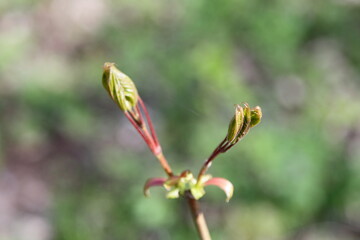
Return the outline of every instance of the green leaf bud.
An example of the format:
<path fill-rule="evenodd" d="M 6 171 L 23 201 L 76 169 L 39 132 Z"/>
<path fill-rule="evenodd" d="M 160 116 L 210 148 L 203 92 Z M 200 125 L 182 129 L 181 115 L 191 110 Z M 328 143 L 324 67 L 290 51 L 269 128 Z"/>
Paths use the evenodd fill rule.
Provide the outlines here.
<path fill-rule="evenodd" d="M 238 104 L 237 104 L 235 108 L 235 113 L 229 125 L 227 137 L 227 141 L 232 142 L 235 140 L 241 129 L 243 125 L 244 119 L 244 112 L 242 107 Z"/>
<path fill-rule="evenodd" d="M 129 77 L 116 68 L 114 63 L 105 62 L 103 69 L 104 69 L 102 80 L 103 85 L 111 97 L 118 105 L 122 111 L 131 111 L 133 107 L 135 107 L 137 103 L 138 99 L 138 93 L 135 85 Z"/>
<path fill-rule="evenodd" d="M 234 143 L 236 143 L 245 136 L 248 132 L 250 128 L 251 118 L 251 113 L 250 108 L 248 104 L 249 103 L 244 103 L 243 112 L 244 114 L 243 123 L 241 128 L 238 132 L 238 134 L 233 142 Z"/>
<path fill-rule="evenodd" d="M 242 130 L 246 130 L 246 128 L 248 128 L 251 122 L 251 110 L 248 104 L 249 103 L 244 103 L 244 124 Z"/>

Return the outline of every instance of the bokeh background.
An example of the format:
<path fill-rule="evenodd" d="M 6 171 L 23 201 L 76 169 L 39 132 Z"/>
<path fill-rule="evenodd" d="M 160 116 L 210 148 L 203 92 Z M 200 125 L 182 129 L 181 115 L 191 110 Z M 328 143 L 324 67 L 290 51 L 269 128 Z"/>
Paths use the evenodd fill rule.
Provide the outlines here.
<path fill-rule="evenodd" d="M 229 178 L 236 188 L 231 203 L 225 203 L 225 196 L 220 190 L 210 187 L 201 203 L 214 239 L 275 240 L 290 239 L 309 240 L 360 240 L 360 1 L 356 0 L 273 0 L 269 1 L 251 0 L 144 0 L 138 1 L 72 0 L 1 0 L 0 8 L 0 240 L 59 240 L 172 239 L 177 240 L 197 238 L 186 204 L 180 200 L 166 200 L 163 189 L 153 189 L 151 198 L 142 197 L 142 186 L 149 177 L 165 176 L 156 160 L 101 85 L 102 66 L 105 61 L 114 62 L 134 80 L 149 109 L 166 156 L 176 173 L 188 168 L 196 173 L 204 160 L 224 137 L 236 103 L 247 101 L 252 106 L 260 105 L 263 110 L 263 121 L 229 152 L 217 158 L 209 172 L 214 176 Z"/>

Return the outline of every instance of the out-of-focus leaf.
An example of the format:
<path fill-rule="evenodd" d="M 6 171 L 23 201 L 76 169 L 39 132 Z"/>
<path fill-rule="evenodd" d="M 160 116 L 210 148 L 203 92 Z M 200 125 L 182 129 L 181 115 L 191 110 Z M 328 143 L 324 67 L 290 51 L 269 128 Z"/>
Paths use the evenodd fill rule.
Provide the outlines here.
<path fill-rule="evenodd" d="M 205 191 L 203 186 L 197 185 L 196 185 L 190 189 L 192 196 L 197 200 L 204 196 L 205 195 Z"/>
<path fill-rule="evenodd" d="M 211 178 L 211 179 L 205 182 L 204 185 L 204 186 L 208 186 L 211 185 L 216 186 L 223 190 L 225 193 L 227 198 L 226 199 L 227 203 L 230 200 L 233 194 L 233 192 L 234 188 L 232 183 L 228 180 L 223 178 Z"/>
<path fill-rule="evenodd" d="M 168 192 L 166 196 L 167 198 L 172 199 L 179 198 L 180 194 L 180 190 L 178 188 L 174 188 L 174 189 Z"/>
<path fill-rule="evenodd" d="M 178 184 L 180 177 L 178 176 L 173 176 L 171 177 L 165 181 L 164 186 L 167 190 L 170 190 L 174 185 Z"/>
<path fill-rule="evenodd" d="M 144 186 L 144 195 L 148 197 L 150 195 L 150 191 L 148 190 L 152 187 L 157 186 L 163 186 L 164 184 L 167 180 L 166 178 L 152 178 L 148 179 Z"/>

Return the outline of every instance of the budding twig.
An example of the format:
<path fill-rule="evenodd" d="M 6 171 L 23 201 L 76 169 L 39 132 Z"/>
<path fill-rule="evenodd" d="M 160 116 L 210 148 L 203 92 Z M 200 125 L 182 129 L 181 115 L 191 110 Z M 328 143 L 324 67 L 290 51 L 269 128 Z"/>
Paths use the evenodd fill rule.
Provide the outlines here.
<path fill-rule="evenodd" d="M 231 182 L 225 178 L 213 177 L 206 173 L 213 161 L 219 154 L 224 153 L 232 147 L 248 133 L 250 129 L 260 122 L 262 115 L 260 106 L 250 109 L 248 104 L 244 102 L 243 107 L 238 104 L 235 107 L 235 113 L 229 124 L 227 135 L 219 144 L 204 163 L 199 172 L 197 180 L 189 170 L 184 171 L 179 175 L 174 175 L 164 155 L 147 108 L 138 93 L 135 85 L 130 78 L 115 67 L 114 63 L 105 63 L 102 81 L 105 88 L 113 100 L 124 113 L 126 117 L 134 127 L 143 139 L 157 159 L 165 172 L 169 178 L 152 178 L 147 181 L 144 187 L 144 193 L 148 195 L 149 187 L 162 186 L 168 191 L 167 198 L 173 198 L 184 197 L 187 201 L 191 211 L 199 236 L 203 240 L 211 240 L 210 234 L 203 214 L 200 209 L 198 199 L 204 196 L 205 192 L 204 187 L 211 185 L 216 186 L 225 192 L 227 202 L 232 197 L 234 188 Z"/>
<path fill-rule="evenodd" d="M 204 175 L 211 165 L 212 161 L 221 153 L 225 153 L 227 151 L 231 148 L 247 134 L 251 128 L 257 125 L 261 120 L 262 115 L 261 108 L 258 106 L 254 108 L 250 109 L 249 105 L 245 102 L 243 108 L 240 104 L 235 105 L 235 113 L 229 124 L 227 136 L 224 139 L 215 149 L 210 156 L 204 163 L 198 174 L 198 181 Z"/>

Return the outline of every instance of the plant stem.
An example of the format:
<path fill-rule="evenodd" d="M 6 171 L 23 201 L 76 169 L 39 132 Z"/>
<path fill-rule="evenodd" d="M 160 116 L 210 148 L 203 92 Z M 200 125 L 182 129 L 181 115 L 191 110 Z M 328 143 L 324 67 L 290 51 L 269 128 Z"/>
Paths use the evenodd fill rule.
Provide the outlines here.
<path fill-rule="evenodd" d="M 173 176 L 173 173 L 165 157 L 161 151 L 159 154 L 155 155 L 159 161 L 164 170 L 169 177 Z"/>
<path fill-rule="evenodd" d="M 125 115 L 131 123 L 141 136 L 144 140 L 152 152 L 154 148 L 154 143 L 152 139 L 150 137 L 149 139 L 149 134 L 146 134 L 143 129 L 144 128 L 141 128 L 135 120 L 136 119 L 133 119 L 132 115 L 127 112 L 125 112 Z"/>
<path fill-rule="evenodd" d="M 217 147 L 212 153 L 208 159 L 206 160 L 201 169 L 199 172 L 198 177 L 198 181 L 204 175 L 209 167 L 210 167 L 213 160 L 214 159 L 221 153 L 224 151 L 222 150 L 228 146 L 228 142 L 226 140 L 226 136 L 225 138 Z"/>
<path fill-rule="evenodd" d="M 138 100 L 143 111 L 144 111 L 146 119 L 147 119 L 147 122 L 149 126 L 151 133 L 151 134 L 156 145 L 160 145 L 154 128 L 153 125 L 152 121 L 146 107 L 144 103 L 140 97 L 140 95 L 138 99 Z"/>
<path fill-rule="evenodd" d="M 189 191 L 185 193 L 185 196 L 186 198 L 192 214 L 193 220 L 196 226 L 197 230 L 198 233 L 201 240 L 211 240 L 211 238 L 206 221 L 203 213 L 200 209 L 198 201 L 195 199 L 193 197 Z"/>

